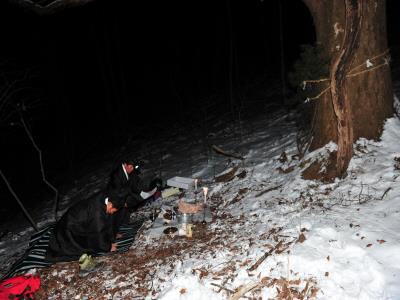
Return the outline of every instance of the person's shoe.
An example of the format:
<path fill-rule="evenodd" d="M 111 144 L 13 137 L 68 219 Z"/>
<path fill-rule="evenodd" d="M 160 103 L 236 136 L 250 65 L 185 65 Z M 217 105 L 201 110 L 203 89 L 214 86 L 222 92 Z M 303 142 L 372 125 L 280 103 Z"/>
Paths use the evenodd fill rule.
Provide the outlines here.
<path fill-rule="evenodd" d="M 83 277 L 91 273 L 99 270 L 103 268 L 104 267 L 104 263 L 102 262 L 97 262 L 89 255 L 87 255 L 86 253 L 82 255 L 79 260 L 79 265 L 80 269 L 79 274 L 80 277 Z"/>

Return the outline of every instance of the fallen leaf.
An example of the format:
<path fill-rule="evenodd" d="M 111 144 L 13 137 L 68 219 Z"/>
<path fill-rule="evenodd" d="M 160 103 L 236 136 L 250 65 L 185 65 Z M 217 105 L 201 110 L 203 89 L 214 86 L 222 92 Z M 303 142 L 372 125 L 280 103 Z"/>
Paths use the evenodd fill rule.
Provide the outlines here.
<path fill-rule="evenodd" d="M 302 233 L 301 233 L 298 238 L 296 242 L 297 243 L 303 243 L 306 239 L 305 235 Z"/>
<path fill-rule="evenodd" d="M 311 289 L 311 293 L 310 298 L 315 298 L 319 290 L 319 289 L 314 287 Z"/>
<path fill-rule="evenodd" d="M 327 259 L 329 262 L 330 260 L 330 256 L 327 256 L 326 260 Z"/>
<path fill-rule="evenodd" d="M 295 280 L 291 280 L 290 279 L 289 284 L 294 285 L 300 285 L 301 281 L 302 280 L 299 279 Z"/>
<path fill-rule="evenodd" d="M 325 272 L 325 276 L 328 277 L 329 276 L 329 272 Z"/>
<path fill-rule="evenodd" d="M 367 244 L 366 247 L 371 247 L 373 245 L 371 244 Z"/>
<path fill-rule="evenodd" d="M 381 244 L 385 243 L 386 241 L 382 239 L 381 240 L 377 240 L 377 242 L 379 242 Z"/>
<path fill-rule="evenodd" d="M 186 293 L 186 289 L 184 288 L 183 287 L 180 291 L 180 294 L 185 294 Z"/>

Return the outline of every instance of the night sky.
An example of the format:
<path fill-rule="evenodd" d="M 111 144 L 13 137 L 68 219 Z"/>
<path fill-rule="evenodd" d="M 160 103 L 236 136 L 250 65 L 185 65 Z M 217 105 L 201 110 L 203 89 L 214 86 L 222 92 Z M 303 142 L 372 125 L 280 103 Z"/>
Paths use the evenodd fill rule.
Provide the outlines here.
<path fill-rule="evenodd" d="M 48 177 L 60 185 L 72 179 L 79 168 L 88 159 L 105 153 L 123 144 L 130 137 L 158 134 L 162 125 L 190 120 L 190 112 L 206 98 L 212 96 L 229 110 L 228 98 L 230 59 L 232 50 L 233 81 L 235 90 L 264 78 L 266 87 L 280 81 L 280 25 L 278 0 L 217 1 L 213 0 L 189 1 L 113 1 L 98 0 L 83 7 L 75 8 L 50 16 L 36 16 L 10 4 L 6 1 L 0 1 L 0 67 L 8 80 L 20 79 L 25 75 L 21 90 L 15 95 L 15 103 L 23 99 L 27 109 L 22 112 L 35 138 L 42 149 Z M 17 113 L 6 118 L 1 114 L 1 168 L 19 195 L 26 203 L 46 190 L 41 178 L 37 155 L 19 122 Z M 286 69 L 289 70 L 299 54 L 300 44 L 314 44 L 315 34 L 311 17 L 301 0 L 282 0 L 282 18 Z M 398 45 L 399 27 L 395 21 L 400 1 L 388 0 L 389 45 Z M 0 185 L 3 196 L 13 202 L 2 181 Z"/>

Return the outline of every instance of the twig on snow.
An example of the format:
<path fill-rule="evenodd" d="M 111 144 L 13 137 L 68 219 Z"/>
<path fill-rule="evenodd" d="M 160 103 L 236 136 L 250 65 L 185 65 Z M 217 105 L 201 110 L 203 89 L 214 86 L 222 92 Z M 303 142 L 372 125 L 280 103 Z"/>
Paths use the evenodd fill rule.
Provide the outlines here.
<path fill-rule="evenodd" d="M 380 200 L 384 200 L 383 199 L 386 195 L 392 188 L 390 187 L 388 188 L 387 188 L 381 197 Z"/>
<path fill-rule="evenodd" d="M 242 287 L 236 292 L 231 296 L 230 300 L 238 300 L 242 297 L 246 297 L 243 295 L 250 291 L 256 288 L 261 286 L 263 284 L 259 282 L 252 282 Z"/>
<path fill-rule="evenodd" d="M 212 145 L 212 149 L 218 154 L 220 154 L 225 156 L 234 158 L 242 160 L 244 160 L 244 157 L 234 154 L 230 153 L 228 153 L 223 150 L 219 147 L 215 145 Z"/>
<path fill-rule="evenodd" d="M 210 284 L 219 288 L 219 289 L 218 293 L 219 292 L 222 290 L 224 290 L 231 294 L 235 294 L 238 292 L 235 293 L 235 291 L 225 287 L 225 286 L 214 283 L 212 283 Z M 248 299 L 252 299 L 252 298 L 245 296 L 241 296 L 244 298 Z"/>
<path fill-rule="evenodd" d="M 266 258 L 272 254 L 275 250 L 276 249 L 280 247 L 282 243 L 282 241 L 279 241 L 277 245 L 273 248 L 272 248 L 261 257 L 257 260 L 258 261 L 247 270 L 249 271 L 253 271 L 258 268 L 258 267 Z"/>

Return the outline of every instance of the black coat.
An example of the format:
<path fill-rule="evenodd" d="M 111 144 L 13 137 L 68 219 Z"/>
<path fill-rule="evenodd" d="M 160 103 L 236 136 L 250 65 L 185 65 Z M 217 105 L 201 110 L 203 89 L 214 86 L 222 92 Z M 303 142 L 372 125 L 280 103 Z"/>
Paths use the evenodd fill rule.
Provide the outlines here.
<path fill-rule="evenodd" d="M 114 168 L 110 175 L 108 184 L 107 189 L 110 190 L 116 190 L 120 192 L 124 191 L 128 193 L 127 200 L 126 200 L 128 208 L 133 208 L 138 206 L 144 199 L 139 195 L 143 190 L 143 184 L 141 179 L 135 171 L 128 175 L 128 179 L 126 176 L 122 164 L 120 164 Z"/>
<path fill-rule="evenodd" d="M 128 179 L 125 173 L 122 164 L 118 164 L 113 170 L 110 175 L 109 180 L 107 187 L 108 190 L 114 190 L 118 192 L 127 192 L 126 201 L 127 207 L 122 208 L 112 216 L 112 226 L 113 234 L 115 237 L 117 233 L 121 224 L 129 223 L 129 209 L 135 209 L 139 207 L 142 203 L 143 199 L 140 195 L 142 185 L 140 177 L 134 172 L 128 175 Z"/>
<path fill-rule="evenodd" d="M 92 254 L 99 252 L 107 252 L 111 250 L 111 244 L 114 238 L 112 224 L 112 216 L 106 213 L 105 196 L 103 193 L 96 196 L 80 202 L 70 207 L 57 224 L 50 239 L 49 248 L 46 255 L 46 258 L 53 261 L 68 260 L 74 260 L 84 253 Z"/>
<path fill-rule="evenodd" d="M 127 179 L 122 164 L 120 164 L 114 168 L 109 177 L 109 180 L 107 188 L 110 190 L 111 189 L 120 191 L 125 188 L 129 187 L 129 174 Z"/>

